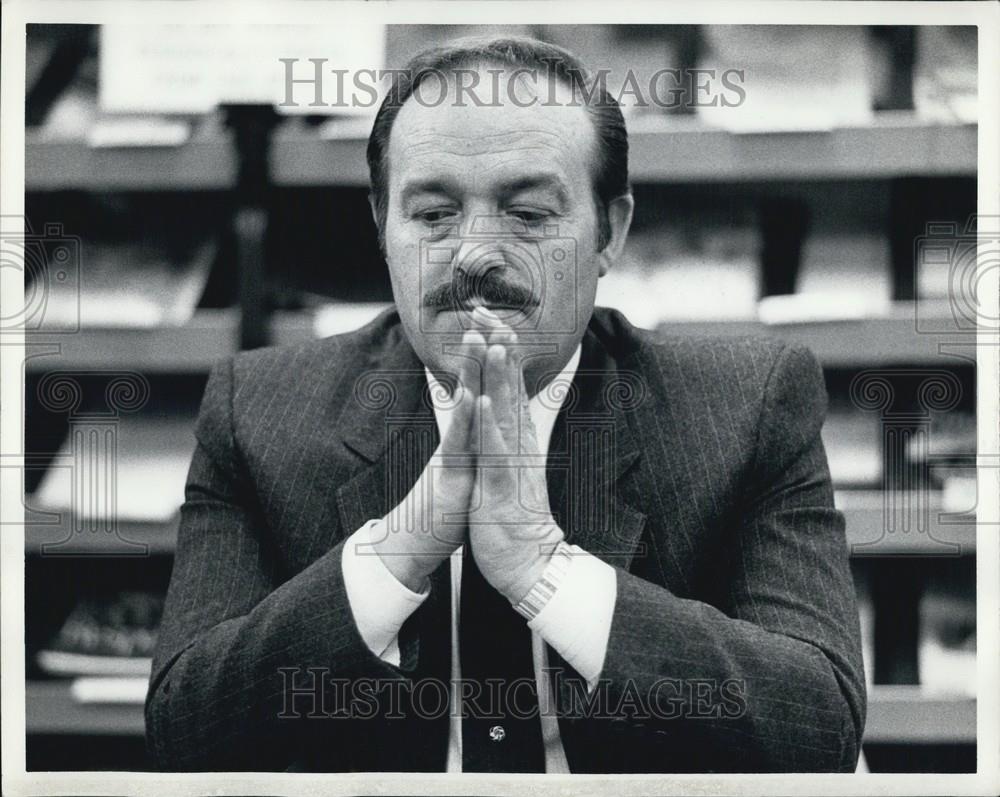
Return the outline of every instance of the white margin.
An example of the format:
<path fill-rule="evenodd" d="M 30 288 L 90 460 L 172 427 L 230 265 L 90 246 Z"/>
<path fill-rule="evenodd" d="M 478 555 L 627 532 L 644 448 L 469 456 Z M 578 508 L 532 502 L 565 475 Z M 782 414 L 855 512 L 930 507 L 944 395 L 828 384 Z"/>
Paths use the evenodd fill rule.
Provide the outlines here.
<path fill-rule="evenodd" d="M 0 670 L 2 705 L 3 794 L 14 795 L 78 794 L 83 795 L 329 795 L 406 793 L 423 795 L 544 793 L 556 795 L 643 794 L 833 795 L 838 794 L 991 795 L 1000 793 L 1000 700 L 998 635 L 1000 567 L 1000 468 L 980 468 L 977 542 L 978 726 L 979 773 L 975 774 L 839 775 L 455 775 L 412 773 L 282 774 L 260 773 L 209 773 L 187 774 L 63 772 L 24 772 L 24 556 L 22 502 L 18 487 L 11 496 L 7 478 L 0 485 L 0 556 L 2 560 L 2 636 Z M 979 213 L 1000 215 L 1000 143 L 998 139 L 1000 4 L 989 2 L 726 2 L 564 2 L 356 2 L 190 2 L 99 0 L 12 0 L 3 4 L 0 154 L 0 214 L 24 215 L 24 95 L 25 23 L 34 22 L 150 24 L 176 22 L 179 9 L 188 23 L 273 23 L 293 19 L 313 24 L 344 23 L 345 16 L 373 22 L 454 24 L 557 23 L 843 24 L 972 25 L 979 26 Z M 13 462 L 22 450 L 23 336 L 0 337 L 0 455 Z M 979 332 L 978 392 L 979 450 L 1000 454 L 1000 349 L 995 332 Z M 0 317 L 8 317 L 23 304 L 23 285 L 12 269 L 0 269 Z M 1000 318 L 1000 274 L 986 274 L 979 294 L 985 318 Z"/>

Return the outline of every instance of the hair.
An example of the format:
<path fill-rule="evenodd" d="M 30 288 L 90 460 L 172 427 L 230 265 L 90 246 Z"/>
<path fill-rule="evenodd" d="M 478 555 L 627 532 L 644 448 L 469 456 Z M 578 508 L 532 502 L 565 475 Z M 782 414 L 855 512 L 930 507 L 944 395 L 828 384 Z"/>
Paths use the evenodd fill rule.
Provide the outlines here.
<path fill-rule="evenodd" d="M 376 115 L 367 147 L 371 192 L 380 244 L 384 250 L 384 237 L 388 206 L 388 145 L 393 124 L 401 108 L 427 77 L 433 75 L 437 78 L 464 68 L 489 66 L 540 71 L 573 89 L 575 98 L 580 98 L 593 123 L 598 149 L 592 173 L 592 187 L 598 215 L 598 249 L 602 250 L 610 240 L 611 233 L 607 210 L 611 201 L 630 192 L 628 177 L 628 138 L 624 120 L 618 101 L 607 91 L 602 79 L 596 79 L 583 63 L 567 50 L 552 44 L 525 37 L 462 38 L 443 46 L 426 50 L 414 57 L 405 68 L 394 72 L 392 84 Z"/>

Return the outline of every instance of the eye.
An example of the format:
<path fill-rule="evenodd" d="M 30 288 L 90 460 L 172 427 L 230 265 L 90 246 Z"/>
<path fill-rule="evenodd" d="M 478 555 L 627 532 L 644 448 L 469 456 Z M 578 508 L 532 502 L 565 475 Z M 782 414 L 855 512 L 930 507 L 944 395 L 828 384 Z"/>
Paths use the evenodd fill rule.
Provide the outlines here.
<path fill-rule="evenodd" d="M 416 213 L 415 217 L 428 224 L 433 224 L 438 223 L 452 219 L 456 214 L 453 209 L 445 208 L 434 208 Z"/>
<path fill-rule="evenodd" d="M 507 212 L 512 216 L 527 224 L 534 224 L 543 221 L 551 215 L 549 212 L 538 208 L 512 208 Z"/>

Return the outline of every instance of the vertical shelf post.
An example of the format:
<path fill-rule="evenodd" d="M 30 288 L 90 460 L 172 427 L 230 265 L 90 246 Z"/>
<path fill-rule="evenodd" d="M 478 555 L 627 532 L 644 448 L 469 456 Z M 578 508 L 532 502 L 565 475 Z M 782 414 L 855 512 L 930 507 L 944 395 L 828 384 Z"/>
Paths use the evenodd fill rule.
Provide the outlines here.
<path fill-rule="evenodd" d="M 273 186 L 270 168 L 271 135 L 280 118 L 271 105 L 225 105 L 226 122 L 233 130 L 238 168 L 234 197 L 233 231 L 235 236 L 239 286 L 238 294 L 241 311 L 239 343 L 241 349 L 256 348 L 268 344 L 265 246 L 268 226 L 268 214 Z"/>

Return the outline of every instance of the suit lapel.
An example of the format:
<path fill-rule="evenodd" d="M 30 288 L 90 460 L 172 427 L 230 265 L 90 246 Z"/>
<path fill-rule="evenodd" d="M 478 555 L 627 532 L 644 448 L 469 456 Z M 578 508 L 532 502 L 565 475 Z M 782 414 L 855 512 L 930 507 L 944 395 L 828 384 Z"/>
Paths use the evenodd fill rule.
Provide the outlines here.
<path fill-rule="evenodd" d="M 547 475 L 551 508 L 568 540 L 610 564 L 628 568 L 634 556 L 643 553 L 639 539 L 647 517 L 627 501 L 619 487 L 620 479 L 632 470 L 640 455 L 640 447 L 630 414 L 645 394 L 639 374 L 622 370 L 595 334 L 589 329 L 584 338 L 580 363 L 570 389 L 554 425 L 547 464 Z"/>
<path fill-rule="evenodd" d="M 345 446 L 361 457 L 368 464 L 337 490 L 337 505 L 344 533 L 349 534 L 371 519 L 382 517 L 404 497 L 416 481 L 437 445 L 439 438 L 423 367 L 408 343 L 402 339 L 382 357 L 371 359 L 358 378 L 336 423 Z"/>

